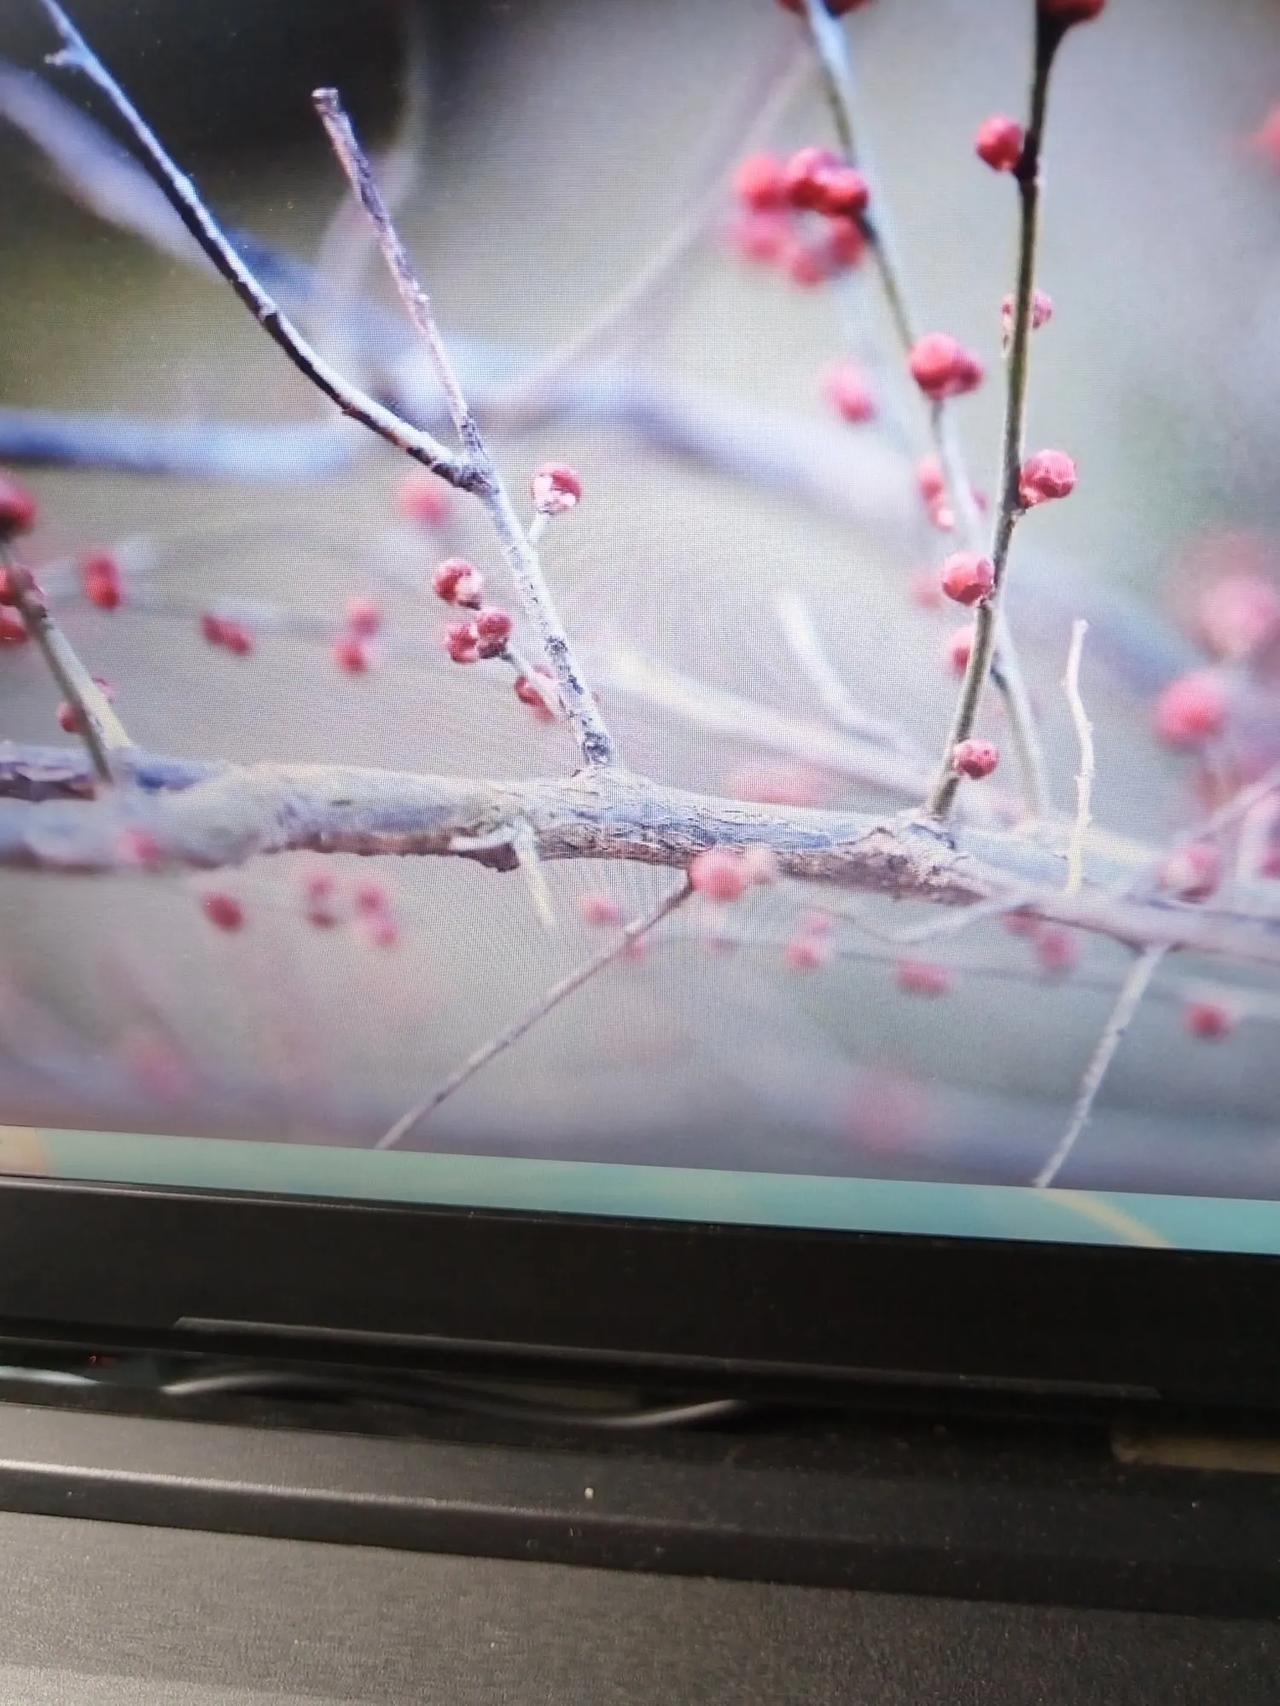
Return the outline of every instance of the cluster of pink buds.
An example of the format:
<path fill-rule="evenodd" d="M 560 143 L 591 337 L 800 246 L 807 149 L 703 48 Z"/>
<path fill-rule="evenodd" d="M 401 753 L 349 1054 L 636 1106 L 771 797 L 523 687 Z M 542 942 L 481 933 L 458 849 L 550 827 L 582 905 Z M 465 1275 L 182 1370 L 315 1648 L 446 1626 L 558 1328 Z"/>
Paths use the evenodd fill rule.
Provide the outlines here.
<path fill-rule="evenodd" d="M 952 633 L 947 641 L 944 650 L 944 655 L 951 673 L 957 677 L 962 677 L 967 669 L 976 637 L 976 627 L 972 623 Z"/>
<path fill-rule="evenodd" d="M 861 424 L 873 418 L 877 410 L 875 394 L 865 373 L 857 364 L 849 360 L 844 360 L 829 368 L 822 383 L 825 399 L 839 417 L 850 424 Z"/>
<path fill-rule="evenodd" d="M 973 391 L 981 384 L 985 371 L 980 359 L 948 333 L 936 332 L 924 335 L 914 345 L 909 356 L 909 366 L 912 377 L 924 395 L 931 401 L 937 402 Z"/>
<path fill-rule="evenodd" d="M 835 923 L 829 914 L 814 910 L 802 915 L 783 949 L 784 964 L 792 971 L 807 972 L 820 969 L 829 963 L 833 955 L 832 933 Z"/>
<path fill-rule="evenodd" d="M 936 457 L 928 454 L 916 463 L 916 482 L 929 514 L 930 521 L 940 532 L 951 532 L 955 526 L 955 516 L 948 499 L 944 475 Z M 987 508 L 987 495 L 976 487 L 971 487 L 971 498 L 976 508 L 981 511 Z"/>
<path fill-rule="evenodd" d="M 1068 929 L 1047 923 L 1030 913 L 1016 910 L 1004 915 L 1003 922 L 1005 929 L 1011 934 L 1027 940 L 1041 969 L 1051 976 L 1064 976 L 1074 969 L 1079 959 L 1079 947 L 1077 937 Z"/>
<path fill-rule="evenodd" d="M 18 611 L 8 608 L 0 608 L 0 648 L 19 646 L 30 638 L 24 619 Z"/>
<path fill-rule="evenodd" d="M 730 241 L 746 259 L 779 266 L 797 285 L 816 286 L 860 264 L 868 241 L 861 222 L 871 196 L 866 178 L 829 149 L 806 146 L 785 159 L 770 153 L 756 153 L 741 160 L 732 183 L 743 212 L 729 228 Z"/>
<path fill-rule="evenodd" d="M 1023 127 L 1018 121 L 1005 115 L 993 114 L 983 121 L 976 134 L 974 144 L 976 154 L 983 162 L 997 172 L 1014 172 L 1021 161 L 1025 138 Z"/>
<path fill-rule="evenodd" d="M 1076 466 L 1072 458 L 1063 451 L 1048 449 L 1035 452 L 1022 463 L 1019 478 L 1019 498 L 1024 507 L 1031 508 L 1045 502 L 1063 499 L 1074 490 L 1077 478 Z"/>
<path fill-rule="evenodd" d="M 82 589 L 87 600 L 100 610 L 113 611 L 123 602 L 123 581 L 119 565 L 114 557 L 108 551 L 95 551 L 86 555 L 79 564 Z"/>
<path fill-rule="evenodd" d="M 937 998 L 948 994 L 952 987 L 952 974 L 946 966 L 935 962 L 913 959 L 904 959 L 897 962 L 895 969 L 895 981 L 899 990 L 904 993 L 927 998 Z"/>
<path fill-rule="evenodd" d="M 305 871 L 300 882 L 303 918 L 314 928 L 325 931 L 336 929 L 353 913 L 363 933 L 374 946 L 393 947 L 399 941 L 399 931 L 386 887 L 376 879 L 364 879 L 354 885 L 348 897 L 337 876 L 325 868 Z"/>
<path fill-rule="evenodd" d="M 334 663 L 339 670 L 348 675 L 361 675 L 367 673 L 375 664 L 375 649 L 370 643 L 381 630 L 383 622 L 382 610 L 375 601 L 367 597 L 356 597 L 348 601 L 345 611 L 345 626 L 332 643 L 331 654 Z"/>
<path fill-rule="evenodd" d="M 697 854 L 690 863 L 688 874 L 690 885 L 697 893 L 712 901 L 726 903 L 738 900 L 751 886 L 775 881 L 778 874 L 776 858 L 768 848 L 755 848 L 742 852 L 726 847 L 711 847 Z"/>
<path fill-rule="evenodd" d="M 535 510 L 539 515 L 552 516 L 568 512 L 578 506 L 583 494 L 583 483 L 577 472 L 566 464 L 552 462 L 541 465 L 531 476 L 530 491 Z"/>
<path fill-rule="evenodd" d="M 38 514 L 38 506 L 33 493 L 10 475 L 0 472 L 0 544 L 28 531 L 34 527 Z"/>
<path fill-rule="evenodd" d="M 481 660 L 502 657 L 506 652 L 513 626 L 510 614 L 499 606 L 480 607 L 470 621 L 452 623 L 445 631 L 443 643 L 448 656 L 456 663 L 467 664 Z"/>
<path fill-rule="evenodd" d="M 58 705 L 57 718 L 60 729 L 69 734 L 80 734 L 84 732 L 83 718 L 77 708 L 70 701 L 63 701 Z M 108 680 L 101 676 L 94 675 L 93 679 L 109 703 L 115 700 L 115 688 Z"/>
<path fill-rule="evenodd" d="M 406 475 L 398 487 L 397 502 L 400 513 L 405 519 L 427 528 L 437 528 L 447 520 L 450 507 L 449 489 L 438 477 L 424 470 Z"/>
<path fill-rule="evenodd" d="M 200 618 L 200 629 L 202 636 L 210 646 L 227 650 L 238 656 L 247 656 L 253 651 L 253 639 L 248 629 L 239 622 L 221 617 L 211 612 L 204 612 Z"/>
<path fill-rule="evenodd" d="M 484 588 L 484 580 L 479 570 L 467 560 L 457 556 L 441 562 L 433 572 L 431 585 L 436 596 L 446 603 L 474 609 L 480 606 Z"/>
<path fill-rule="evenodd" d="M 1033 332 L 1040 329 L 1051 320 L 1054 310 L 1053 300 L 1047 292 L 1036 288 L 1032 294 L 1029 323 Z M 1012 336 L 1015 312 L 1015 302 L 1011 292 L 1002 297 L 1000 314 L 1003 346 L 1007 349 Z"/>

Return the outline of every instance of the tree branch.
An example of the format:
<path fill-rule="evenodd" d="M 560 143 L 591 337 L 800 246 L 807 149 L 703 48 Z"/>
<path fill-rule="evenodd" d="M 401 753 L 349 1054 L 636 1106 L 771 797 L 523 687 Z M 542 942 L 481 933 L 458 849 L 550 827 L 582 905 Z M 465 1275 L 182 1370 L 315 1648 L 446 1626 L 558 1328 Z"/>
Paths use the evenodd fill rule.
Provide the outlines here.
<path fill-rule="evenodd" d="M 476 1049 L 443 1080 L 395 1122 L 375 1143 L 375 1149 L 389 1149 L 398 1146 L 445 1101 L 498 1055 L 511 1047 L 558 1005 L 626 953 L 690 897 L 692 890 L 685 882 L 648 913 L 637 916 L 623 927 L 618 937 L 544 991 L 537 1001 L 510 1025 Z"/>
<path fill-rule="evenodd" d="M 1077 893 L 1083 884 L 1085 845 L 1091 822 L 1091 803 L 1096 764 L 1092 726 L 1081 695 L 1080 672 L 1084 639 L 1088 628 L 1087 621 L 1078 620 L 1073 624 L 1063 685 L 1068 700 L 1079 749 L 1079 767 L 1076 778 L 1077 809 L 1068 851 L 1067 894 Z"/>
<path fill-rule="evenodd" d="M 343 412 L 462 490 L 474 490 L 476 471 L 427 432 L 413 426 L 350 383 L 324 361 L 266 291 L 208 211 L 190 179 L 182 173 L 112 75 L 100 61 L 57 0 L 39 0 L 64 45 L 49 63 L 83 74 L 105 95 L 140 150 L 148 170 L 189 233 L 262 327 L 301 373 Z"/>

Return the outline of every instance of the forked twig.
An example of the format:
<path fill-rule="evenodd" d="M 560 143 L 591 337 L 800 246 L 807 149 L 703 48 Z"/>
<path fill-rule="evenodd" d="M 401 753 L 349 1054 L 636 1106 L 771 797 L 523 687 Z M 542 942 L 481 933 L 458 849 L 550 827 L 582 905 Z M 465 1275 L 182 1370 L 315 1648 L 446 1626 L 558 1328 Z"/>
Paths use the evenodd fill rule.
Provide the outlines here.
<path fill-rule="evenodd" d="M 549 987 L 525 1013 L 466 1057 L 451 1073 L 405 1113 L 376 1141 L 375 1148 L 382 1150 L 396 1147 L 450 1096 L 499 1054 L 510 1048 L 552 1010 L 626 952 L 687 900 L 693 891 L 686 881 L 646 914 L 639 915 L 622 928 L 619 937 Z"/>
<path fill-rule="evenodd" d="M 1048 1187 L 1052 1184 L 1068 1159 L 1090 1119 L 1095 1100 L 1117 1051 L 1159 966 L 1169 949 L 1163 944 L 1150 944 L 1139 953 L 1120 989 L 1113 1009 L 1086 1068 L 1067 1126 L 1058 1144 L 1032 1182 L 1037 1187 Z"/>

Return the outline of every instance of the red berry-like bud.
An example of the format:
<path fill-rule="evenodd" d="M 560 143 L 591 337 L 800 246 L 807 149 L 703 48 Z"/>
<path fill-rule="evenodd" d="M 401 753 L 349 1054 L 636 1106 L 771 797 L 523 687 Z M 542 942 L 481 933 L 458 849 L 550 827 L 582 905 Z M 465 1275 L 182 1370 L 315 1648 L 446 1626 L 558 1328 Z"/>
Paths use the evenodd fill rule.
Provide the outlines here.
<path fill-rule="evenodd" d="M 123 584 L 120 569 L 115 559 L 106 551 L 90 553 L 81 561 L 80 570 L 83 593 L 90 603 L 103 610 L 113 610 L 119 607 L 123 598 Z"/>
<path fill-rule="evenodd" d="M 828 963 L 832 956 L 832 945 L 821 937 L 808 933 L 798 933 L 789 939 L 783 949 L 784 963 L 790 970 L 804 972 L 820 969 Z"/>
<path fill-rule="evenodd" d="M 546 516 L 563 513 L 575 508 L 581 499 L 583 490 L 581 478 L 573 468 L 561 463 L 546 463 L 537 469 L 531 479 L 531 494 L 535 509 Z"/>
<path fill-rule="evenodd" d="M 1230 1009 L 1220 1002 L 1209 1000 L 1190 1001 L 1184 1008 L 1182 1017 L 1185 1030 L 1194 1037 L 1204 1040 L 1222 1040 L 1235 1029 L 1236 1018 Z"/>
<path fill-rule="evenodd" d="M 963 605 L 973 605 L 986 598 L 992 591 L 995 583 L 994 568 L 991 559 L 977 552 L 964 551 L 952 554 L 944 561 L 941 582 L 942 589 L 948 598 Z"/>
<path fill-rule="evenodd" d="M 974 780 L 981 780 L 991 775 L 997 767 L 999 760 L 998 748 L 991 742 L 979 739 L 966 739 L 956 743 L 952 751 L 951 760 L 952 766 L 957 773 Z"/>
<path fill-rule="evenodd" d="M 832 218 L 829 223 L 824 244 L 828 273 L 844 272 L 858 266 L 866 254 L 868 240 L 861 226 L 855 218 Z"/>
<path fill-rule="evenodd" d="M 983 379 L 982 363 L 952 336 L 944 333 L 930 333 L 919 339 L 910 352 L 909 365 L 912 376 L 926 397 L 936 401 L 966 393 L 976 388 Z"/>
<path fill-rule="evenodd" d="M 24 644 L 29 638 L 27 627 L 21 615 L 16 611 L 0 607 L 0 647 Z"/>
<path fill-rule="evenodd" d="M 241 623 L 233 621 L 223 621 L 221 625 L 221 644 L 236 656 L 247 656 L 253 651 L 253 639 L 251 634 Z"/>
<path fill-rule="evenodd" d="M 830 217 L 856 221 L 866 209 L 870 199 L 870 187 L 862 173 L 852 166 L 838 165 L 820 176 L 816 188 L 816 211 Z"/>
<path fill-rule="evenodd" d="M 447 603 L 472 607 L 477 604 L 483 591 L 484 581 L 480 571 L 466 559 L 456 557 L 447 559 L 438 565 L 432 576 L 432 587 L 437 596 Z"/>
<path fill-rule="evenodd" d="M 438 477 L 426 471 L 406 475 L 398 487 L 397 500 L 399 511 L 406 519 L 426 527 L 437 527 L 447 519 L 450 505 L 449 489 Z"/>
<path fill-rule="evenodd" d="M 1173 852 L 1162 862 L 1158 879 L 1162 888 L 1181 899 L 1188 901 L 1198 901 L 1206 899 L 1213 894 L 1219 885 L 1222 874 L 1222 857 L 1217 847 L 1208 842 L 1195 842 Z"/>
<path fill-rule="evenodd" d="M 1242 661 L 1254 656 L 1280 638 L 1280 592 L 1259 574 L 1237 573 L 1224 576 L 1200 594 L 1196 612 L 1196 623 L 1206 647 L 1216 656 L 1228 661 Z"/>
<path fill-rule="evenodd" d="M 1096 19 L 1105 7 L 1106 0 L 1038 0 L 1038 9 L 1042 16 L 1064 27 Z"/>
<path fill-rule="evenodd" d="M 926 504 L 932 504 L 945 495 L 945 479 L 937 458 L 930 455 L 920 459 L 916 465 L 916 477 L 918 488 Z"/>
<path fill-rule="evenodd" d="M 224 642 L 224 621 L 212 612 L 203 612 L 200 618 L 200 627 L 201 635 L 210 646 L 222 646 Z"/>
<path fill-rule="evenodd" d="M 750 879 L 742 856 L 729 848 L 710 848 L 696 855 L 689 866 L 689 879 L 692 887 L 701 894 L 717 902 L 729 902 L 738 900 L 749 885 Z"/>
<path fill-rule="evenodd" d="M 952 985 L 951 974 L 945 966 L 932 962 L 912 960 L 901 960 L 895 968 L 895 978 L 898 988 L 905 993 L 932 998 L 943 996 L 950 992 Z"/>
<path fill-rule="evenodd" d="M 994 170 L 1001 172 L 1012 172 L 1018 165 L 1022 155 L 1024 142 L 1023 126 L 1016 120 L 1005 115 L 995 114 L 985 119 L 979 127 L 975 137 L 975 151 L 980 159 Z"/>
<path fill-rule="evenodd" d="M 873 418 L 876 412 L 876 402 L 874 394 L 863 371 L 851 361 L 843 361 L 828 369 L 823 388 L 826 399 L 840 417 L 851 424 L 863 423 Z"/>
<path fill-rule="evenodd" d="M 380 915 L 389 910 L 390 902 L 388 892 L 383 884 L 375 879 L 366 879 L 355 885 L 354 900 L 357 912 L 366 917 Z"/>
<path fill-rule="evenodd" d="M 1044 502 L 1066 498 L 1076 486 L 1077 474 L 1075 463 L 1067 453 L 1055 450 L 1042 450 L 1031 455 L 1022 465 L 1019 478 L 1019 495 L 1023 506 L 1030 508 Z"/>
<path fill-rule="evenodd" d="M 328 871 L 313 871 L 305 874 L 301 884 L 304 901 L 304 917 L 315 928 L 330 929 L 337 926 L 339 919 L 335 904 L 336 892 L 336 881 Z"/>
<path fill-rule="evenodd" d="M 368 917 L 363 922 L 363 934 L 370 944 L 378 948 L 388 949 L 396 946 L 400 938 L 400 929 L 394 918 L 384 913 Z"/>
<path fill-rule="evenodd" d="M 349 601 L 346 607 L 346 622 L 348 630 L 355 635 L 367 638 L 373 636 L 380 630 L 382 623 L 382 613 L 376 602 L 367 598 L 354 598 Z"/>
<path fill-rule="evenodd" d="M 1048 926 L 1039 931 L 1033 939 L 1034 952 L 1037 960 L 1043 970 L 1053 975 L 1065 975 L 1075 968 L 1079 959 L 1079 947 L 1076 938 L 1066 929 L 1056 926 Z"/>
<path fill-rule="evenodd" d="M 243 926 L 245 919 L 243 908 L 238 900 L 224 891 L 210 891 L 201 896 L 201 906 L 206 918 L 219 929 L 230 932 L 237 931 Z"/>
<path fill-rule="evenodd" d="M 579 907 L 583 920 L 588 924 L 595 927 L 613 926 L 622 923 L 622 911 L 616 901 L 609 897 L 601 894 L 589 894 L 580 898 Z"/>
<path fill-rule="evenodd" d="M 486 643 L 496 643 L 501 649 L 510 637 L 513 627 L 512 618 L 506 610 L 499 607 L 485 607 L 476 612 L 473 622 L 473 626 L 479 639 Z"/>
<path fill-rule="evenodd" d="M 756 212 L 778 210 L 786 205 L 787 197 L 783 161 L 773 153 L 761 152 L 747 156 L 740 161 L 733 175 L 733 190 L 738 199 L 748 208 Z"/>
<path fill-rule="evenodd" d="M 1030 327 L 1032 331 L 1038 330 L 1052 318 L 1054 305 L 1052 299 L 1047 292 L 1037 289 L 1033 291 L 1030 310 Z M 1001 319 L 1002 337 L 1006 344 L 1012 335 L 1014 316 L 1014 296 L 1008 292 L 1001 300 Z"/>
<path fill-rule="evenodd" d="M 954 675 L 962 676 L 968 666 L 976 635 L 976 629 L 972 624 L 954 632 L 947 641 L 945 654 L 950 670 Z"/>
<path fill-rule="evenodd" d="M 843 163 L 838 155 L 826 148 L 809 146 L 794 152 L 786 162 L 783 170 L 784 190 L 788 203 L 799 209 L 818 212 L 821 208 L 824 186 L 833 173 L 843 169 Z"/>
<path fill-rule="evenodd" d="M 829 280 L 834 273 L 829 250 L 818 244 L 796 239 L 790 241 L 781 259 L 782 265 L 792 282 L 804 288 L 815 287 Z"/>
<path fill-rule="evenodd" d="M 1227 721 L 1228 705 L 1225 689 L 1218 677 L 1209 671 L 1195 671 L 1180 677 L 1168 684 L 1157 699 L 1153 716 L 1155 735 L 1165 744 L 1175 748 L 1195 747 L 1221 734 Z"/>
<path fill-rule="evenodd" d="M 529 708 L 537 720 L 545 722 L 555 721 L 556 712 L 535 682 L 522 673 L 515 678 L 514 691 L 520 702 Z M 537 666 L 534 673 L 550 684 L 555 682 L 551 671 L 544 666 Z M 553 688 L 551 696 L 554 703 L 556 696 Z"/>
<path fill-rule="evenodd" d="M 0 472 L 0 540 L 6 540 L 29 531 L 34 527 L 39 512 L 34 493 L 11 476 Z"/>
<path fill-rule="evenodd" d="M 730 245 L 746 260 L 767 263 L 781 260 L 792 240 L 791 224 L 785 215 L 773 211 L 745 213 L 729 222 L 726 233 Z"/>
<path fill-rule="evenodd" d="M 115 840 L 115 852 L 120 866 L 149 870 L 158 869 L 163 861 L 163 851 L 157 838 L 150 830 L 135 825 L 121 831 Z"/>
<path fill-rule="evenodd" d="M 443 638 L 444 647 L 450 659 L 456 663 L 465 664 L 475 663 L 479 657 L 478 637 L 472 624 L 459 622 L 451 625 L 445 630 Z"/>
<path fill-rule="evenodd" d="M 355 635 L 342 635 L 334 643 L 332 649 L 333 660 L 337 667 L 348 674 L 361 674 L 368 671 L 370 663 L 369 651 L 363 640 Z"/>

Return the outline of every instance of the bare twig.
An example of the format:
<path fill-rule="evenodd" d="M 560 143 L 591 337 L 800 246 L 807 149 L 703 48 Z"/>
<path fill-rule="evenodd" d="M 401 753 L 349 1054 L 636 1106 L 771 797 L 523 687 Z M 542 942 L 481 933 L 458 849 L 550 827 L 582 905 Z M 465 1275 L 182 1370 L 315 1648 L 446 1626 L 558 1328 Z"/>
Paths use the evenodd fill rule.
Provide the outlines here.
<path fill-rule="evenodd" d="M 395 1122 L 373 1146 L 378 1150 L 397 1147 L 421 1125 L 443 1102 L 497 1056 L 511 1047 L 558 1005 L 619 958 L 688 899 L 693 890 L 685 882 L 648 913 L 636 917 L 623 927 L 618 937 L 548 988 L 536 1003 L 510 1025 L 476 1049 L 459 1066 Z"/>
<path fill-rule="evenodd" d="M 462 490 L 475 490 L 477 474 L 468 461 L 453 454 L 429 433 L 413 426 L 350 383 L 324 361 L 266 291 L 209 212 L 189 178 L 183 174 L 112 75 L 93 52 L 58 0 L 39 0 L 64 45 L 49 63 L 85 75 L 108 99 L 140 150 L 150 173 L 195 241 L 263 328 L 301 373 L 343 412 Z"/>
<path fill-rule="evenodd" d="M 823 0 L 805 0 L 806 17 L 841 150 L 870 177 L 865 148 L 860 149 L 856 138 L 853 68 L 844 31 Z M 1029 812 L 1038 818 L 1046 813 L 1049 799 L 1044 762 L 1020 662 L 1006 621 L 997 606 L 996 618 L 1001 660 L 998 688 L 1004 698 Z M 905 357 L 917 341 L 918 332 L 881 189 L 873 185 L 872 209 L 860 221 L 869 244 L 897 338 Z M 929 433 L 952 511 L 969 548 L 977 548 L 981 524 L 951 411 L 944 402 L 935 402 L 928 410 Z"/>
<path fill-rule="evenodd" d="M 1091 822 L 1091 803 L 1096 764 L 1092 725 L 1087 714 L 1080 691 L 1080 672 L 1084 639 L 1089 625 L 1081 618 L 1073 623 L 1063 685 L 1068 701 L 1079 747 L 1079 767 L 1076 778 L 1077 809 L 1068 849 L 1068 864 L 1065 893 L 1076 894 L 1083 884 L 1085 845 Z"/>
<path fill-rule="evenodd" d="M 1020 212 L 1017 273 L 1008 361 L 999 494 L 991 550 L 995 581 L 991 595 L 976 607 L 973 643 L 936 778 L 925 807 L 932 816 L 944 819 L 953 806 L 960 779 L 950 759 L 957 744 L 971 736 L 999 643 L 1006 677 L 1010 664 L 1007 630 L 1001 628 L 1001 603 L 1013 532 L 1024 508 L 1020 494 L 1020 473 L 1024 455 L 1026 403 L 1039 220 L 1040 164 L 1050 74 L 1061 31 L 1045 22 L 1044 14 L 1038 9 L 1029 118 L 1021 157 L 1016 170 Z"/>
<path fill-rule="evenodd" d="M 1156 971 L 1168 950 L 1166 945 L 1150 944 L 1139 953 L 1122 985 L 1108 1021 L 1085 1071 L 1067 1126 L 1058 1144 L 1032 1182 L 1037 1187 L 1050 1187 L 1068 1159 L 1089 1121 L 1096 1098 L 1120 1044 L 1131 1023 Z"/>
<path fill-rule="evenodd" d="M 808 676 L 832 720 L 848 733 L 887 747 L 916 763 L 923 762 L 924 754 L 919 744 L 898 725 L 869 713 L 853 698 L 827 652 L 808 604 L 795 592 L 783 591 L 775 596 L 775 607 L 784 637 L 794 657 Z"/>
<path fill-rule="evenodd" d="M 112 754 L 133 744 L 101 687 L 85 666 L 52 615 L 42 592 L 30 571 L 17 564 L 0 549 L 0 565 L 10 585 L 13 605 L 17 608 L 75 718 L 76 729 L 86 747 L 100 780 L 110 783 L 113 779 Z"/>
<path fill-rule="evenodd" d="M 410 320 L 426 343 L 453 423 L 473 473 L 469 487 L 486 507 L 526 613 L 534 624 L 557 681 L 564 710 L 588 766 L 610 766 L 616 758 L 613 742 L 575 657 L 543 572 L 534 543 L 521 525 L 474 416 L 436 322 L 430 299 L 413 269 L 358 140 L 334 89 L 315 90 L 312 98 L 335 153 L 373 227 L 380 248 Z"/>

